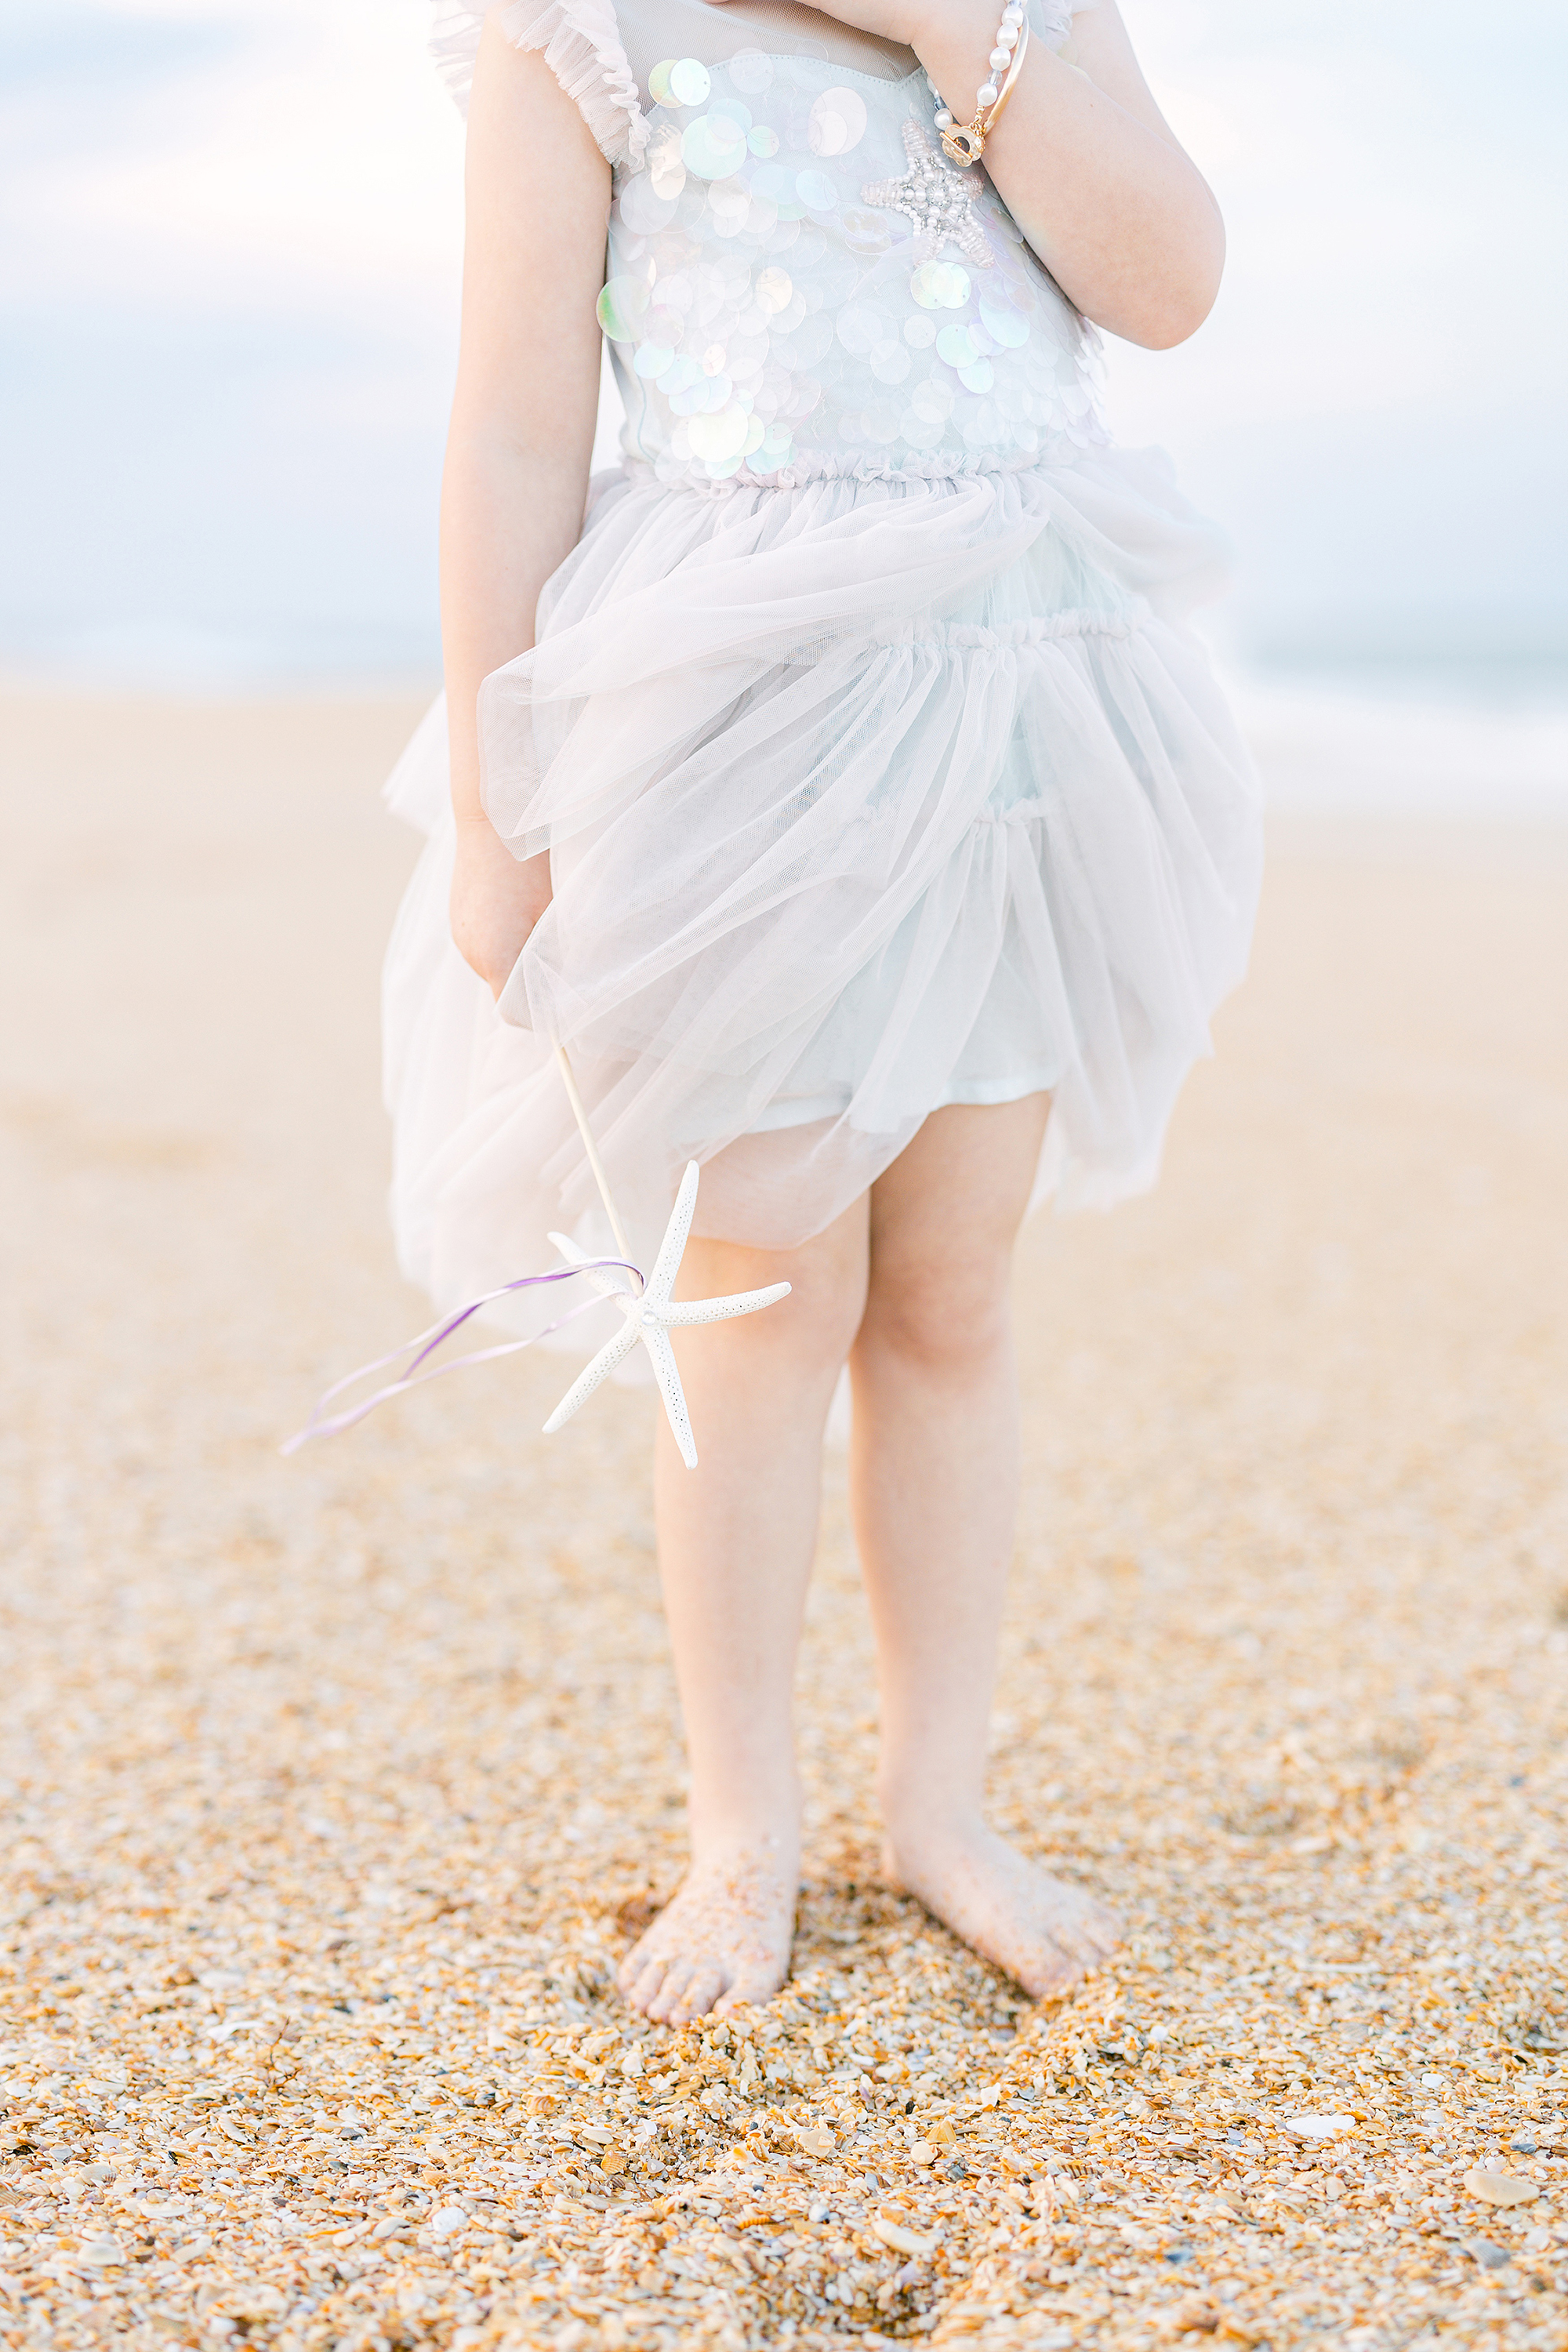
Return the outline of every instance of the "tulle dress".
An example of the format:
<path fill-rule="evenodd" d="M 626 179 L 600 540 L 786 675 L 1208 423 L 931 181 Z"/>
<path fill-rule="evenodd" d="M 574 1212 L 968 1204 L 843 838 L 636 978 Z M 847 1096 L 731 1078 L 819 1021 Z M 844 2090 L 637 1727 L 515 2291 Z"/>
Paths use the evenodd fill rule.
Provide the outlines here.
<path fill-rule="evenodd" d="M 1162 457 L 1111 447 L 1096 397 L 1096 338 L 1029 249 L 981 167 L 961 173 L 941 162 L 928 83 L 911 57 L 779 0 L 720 9 L 691 0 L 519 0 L 500 16 L 510 38 L 543 54 L 614 168 L 601 318 L 626 412 L 621 467 L 595 479 L 584 534 L 541 600 L 536 646 L 487 679 L 479 699 L 485 807 L 520 857 L 550 850 L 554 896 L 496 1003 L 449 942 L 447 900 L 453 856 L 442 707 L 433 709 L 390 781 L 388 802 L 430 835 L 393 935 L 384 974 L 386 1089 L 395 1131 L 393 1212 L 402 1265 L 445 1307 L 555 1261 L 548 1229 L 610 1244 L 552 1050 L 566 1045 L 635 1246 L 652 1254 L 686 1160 L 703 1163 L 698 1231 L 781 1249 L 817 1234 L 882 1172 L 936 1107 L 1051 1096 L 1036 1198 L 1102 1205 L 1152 1181 L 1170 1111 L 1215 1005 L 1244 971 L 1260 872 L 1259 798 L 1245 751 L 1183 613 L 1215 573 L 1215 539 L 1177 496 Z M 479 41 L 481 10 L 444 6 L 436 48 L 460 100 Z M 1033 0 L 1032 36 L 1059 49 L 1071 37 L 1067 0 Z"/>

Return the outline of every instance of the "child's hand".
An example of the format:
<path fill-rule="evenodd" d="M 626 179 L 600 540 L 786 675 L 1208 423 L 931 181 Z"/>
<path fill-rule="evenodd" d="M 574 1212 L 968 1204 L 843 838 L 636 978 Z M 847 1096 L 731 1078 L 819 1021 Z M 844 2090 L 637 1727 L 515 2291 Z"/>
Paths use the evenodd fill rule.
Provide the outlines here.
<path fill-rule="evenodd" d="M 450 898 L 450 924 L 453 940 L 468 963 L 498 997 L 552 894 L 547 853 L 521 862 L 513 857 L 487 819 L 459 818 L 457 830 L 457 856 Z"/>

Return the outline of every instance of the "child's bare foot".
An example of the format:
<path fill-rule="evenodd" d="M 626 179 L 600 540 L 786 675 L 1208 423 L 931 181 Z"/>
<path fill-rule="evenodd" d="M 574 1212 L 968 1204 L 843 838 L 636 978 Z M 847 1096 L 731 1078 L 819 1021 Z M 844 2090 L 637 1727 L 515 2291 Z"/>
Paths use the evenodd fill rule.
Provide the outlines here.
<path fill-rule="evenodd" d="M 925 1826 L 888 1838 L 884 1862 L 890 1879 L 916 1896 L 967 1944 L 1011 1974 L 1034 1999 L 1058 1998 L 1109 1955 L 1121 1940 L 1121 1928 L 1113 1915 L 1087 1895 L 1033 1864 L 980 1822 L 971 1825 Z"/>
<path fill-rule="evenodd" d="M 628 2004 L 656 2021 L 679 2025 L 710 2012 L 722 2014 L 738 2003 L 765 2001 L 780 1988 L 788 1971 L 798 1885 L 798 1859 L 792 1844 L 773 1839 L 719 1850 L 694 1863 L 678 1892 L 622 1963 L 617 1980 Z"/>

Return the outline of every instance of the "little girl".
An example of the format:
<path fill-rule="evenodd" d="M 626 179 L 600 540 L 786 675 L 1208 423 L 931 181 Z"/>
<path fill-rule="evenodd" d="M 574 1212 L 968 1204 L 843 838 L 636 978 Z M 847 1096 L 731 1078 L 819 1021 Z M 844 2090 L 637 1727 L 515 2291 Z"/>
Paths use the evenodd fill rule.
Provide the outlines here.
<path fill-rule="evenodd" d="M 878 1643 L 888 1871 L 1037 1997 L 1059 1993 L 1113 1948 L 1112 1916 L 994 1834 L 982 1812 L 990 1689 L 1015 1510 L 1019 1430 L 1006 1298 L 1016 1232 L 1036 1200 L 1102 1204 L 1152 1181 L 1173 1097 L 1247 953 L 1259 871 L 1258 802 L 1244 754 L 1183 616 L 1215 551 L 1155 459 L 1113 449 L 1096 405 L 1094 327 L 1159 348 L 1192 334 L 1215 298 L 1224 239 L 1214 203 L 1142 79 L 1114 1 L 841 0 L 821 10 L 779 0 L 447 0 L 437 44 L 468 114 L 462 344 L 442 501 L 446 695 L 395 776 L 391 799 L 431 831 L 387 962 L 388 1087 L 397 1126 L 395 1212 L 404 1265 L 446 1305 L 555 1260 L 549 1227 L 614 1255 L 552 1054 L 563 1044 L 645 1267 L 689 1158 L 703 1168 L 680 1296 L 793 1286 L 768 1312 L 678 1335 L 701 1467 L 689 1473 L 661 1425 L 655 1468 L 659 1557 L 690 1759 L 690 1870 L 621 1971 L 629 2002 L 671 2023 L 770 1996 L 787 1975 L 800 1852 L 790 1691 L 816 1525 L 824 1423 L 842 1366 L 852 1374 L 854 1519 Z M 623 465 L 588 484 L 604 335 L 626 404 Z"/>

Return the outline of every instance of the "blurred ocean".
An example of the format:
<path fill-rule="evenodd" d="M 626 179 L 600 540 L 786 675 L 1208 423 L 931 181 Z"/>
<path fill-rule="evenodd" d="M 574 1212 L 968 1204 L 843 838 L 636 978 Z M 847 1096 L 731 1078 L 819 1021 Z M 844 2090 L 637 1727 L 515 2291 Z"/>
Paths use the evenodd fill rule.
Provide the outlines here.
<path fill-rule="evenodd" d="M 83 685 L 198 693 L 435 677 L 438 663 L 434 532 L 441 443 L 454 356 L 460 231 L 460 131 L 424 54 L 424 0 L 90 0 L 59 18 L 0 0 L 0 433 L 6 491 L 0 550 L 0 674 Z M 1568 232 L 1560 124 L 1568 86 L 1568 15 L 1557 0 L 1511 0 L 1481 39 L 1460 0 L 1385 0 L 1334 16 L 1236 0 L 1123 0 L 1156 91 L 1222 199 L 1232 244 L 1225 293 L 1204 333 L 1176 353 L 1109 352 L 1110 403 L 1122 438 L 1170 447 L 1189 496 L 1225 524 L 1236 547 L 1235 587 L 1210 627 L 1279 798 L 1300 805 L 1568 814 L 1567 330 L 1561 255 Z"/>

